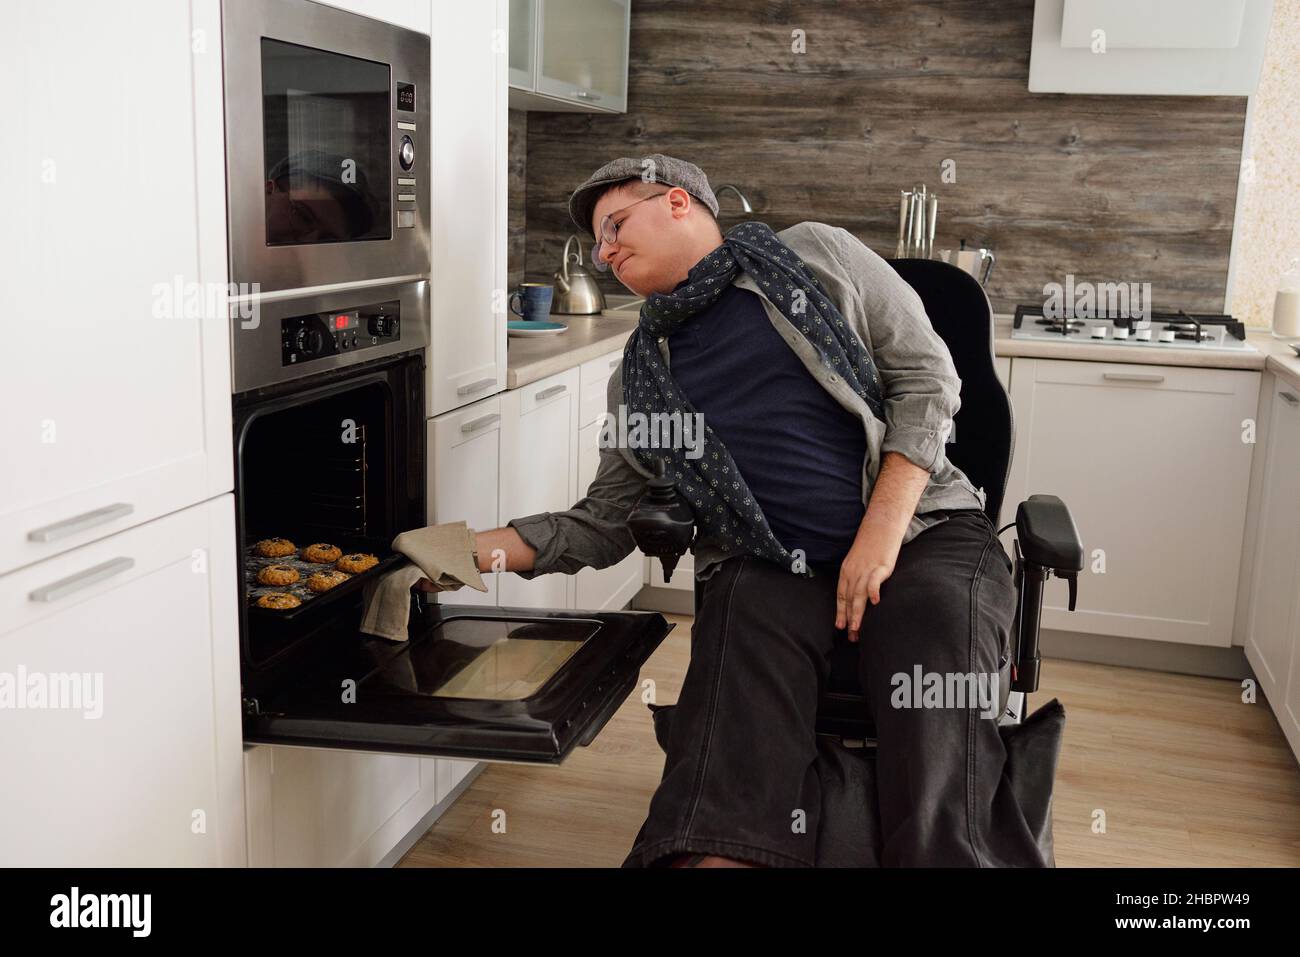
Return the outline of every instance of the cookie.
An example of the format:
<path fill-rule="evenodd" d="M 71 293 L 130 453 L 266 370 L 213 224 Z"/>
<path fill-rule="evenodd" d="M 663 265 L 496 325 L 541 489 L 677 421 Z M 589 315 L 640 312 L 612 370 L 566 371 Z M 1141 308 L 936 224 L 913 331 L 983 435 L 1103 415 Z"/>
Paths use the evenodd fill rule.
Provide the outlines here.
<path fill-rule="evenodd" d="M 318 543 L 307 546 L 301 552 L 301 559 L 307 562 L 321 564 L 331 564 L 335 562 L 341 557 L 342 553 L 340 549 L 330 544 Z"/>
<path fill-rule="evenodd" d="M 301 605 L 301 600 L 291 594 L 285 593 L 268 593 L 258 598 L 256 603 L 258 607 L 279 610 L 285 610 L 295 608 Z"/>
<path fill-rule="evenodd" d="M 291 566 L 283 564 L 273 564 L 266 566 L 259 570 L 257 577 L 259 583 L 270 586 L 285 586 L 298 581 L 300 576 L 297 570 Z"/>
<path fill-rule="evenodd" d="M 296 550 L 294 543 L 284 538 L 269 538 L 257 542 L 253 549 L 259 556 L 269 558 L 281 558 L 293 554 Z"/>
<path fill-rule="evenodd" d="M 378 564 L 378 558 L 373 555 L 362 553 L 354 553 L 343 556 L 335 562 L 335 568 L 349 574 L 361 574 Z"/>
<path fill-rule="evenodd" d="M 306 580 L 306 587 L 315 593 L 323 593 L 328 591 L 352 577 L 340 571 L 330 570 L 312 573 Z"/>

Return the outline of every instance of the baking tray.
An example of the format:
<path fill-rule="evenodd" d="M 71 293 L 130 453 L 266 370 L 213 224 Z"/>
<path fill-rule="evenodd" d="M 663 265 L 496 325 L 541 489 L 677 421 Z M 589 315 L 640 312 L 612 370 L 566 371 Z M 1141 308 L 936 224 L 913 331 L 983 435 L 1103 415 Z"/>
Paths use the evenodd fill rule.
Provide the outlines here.
<path fill-rule="evenodd" d="M 375 541 L 339 540 L 328 542 L 341 549 L 343 555 L 355 553 L 368 553 L 376 556 L 380 562 L 365 572 L 354 574 L 345 582 L 326 592 L 318 594 L 309 590 L 304 581 L 313 572 L 334 570 L 333 563 L 324 564 L 304 561 L 299 556 L 300 550 L 320 539 L 303 540 L 301 545 L 296 538 L 288 538 L 299 547 L 293 555 L 281 558 L 265 558 L 255 553 L 255 542 L 244 549 L 243 556 L 244 594 L 250 613 L 282 621 L 292 620 L 310 609 L 323 607 L 355 592 L 367 582 L 408 561 L 404 556 Z M 263 567 L 278 564 L 288 565 L 299 572 L 299 581 L 287 586 L 262 585 L 257 579 L 257 574 Z M 267 593 L 287 593 L 299 598 L 302 603 L 296 608 L 282 610 L 262 608 L 256 604 L 258 598 Z"/>

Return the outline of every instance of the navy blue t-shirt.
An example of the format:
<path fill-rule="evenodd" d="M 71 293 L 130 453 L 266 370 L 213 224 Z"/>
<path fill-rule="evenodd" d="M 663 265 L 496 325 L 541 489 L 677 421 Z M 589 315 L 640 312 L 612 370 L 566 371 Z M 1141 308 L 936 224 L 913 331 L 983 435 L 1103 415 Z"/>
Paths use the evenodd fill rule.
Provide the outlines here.
<path fill-rule="evenodd" d="M 731 284 L 709 308 L 686 320 L 668 339 L 670 371 L 693 406 L 728 449 L 778 540 L 789 550 L 802 549 L 809 562 L 841 561 L 851 546 L 866 509 L 862 500 L 866 436 L 860 420 L 836 401 L 810 373 L 768 319 L 760 296 Z"/>

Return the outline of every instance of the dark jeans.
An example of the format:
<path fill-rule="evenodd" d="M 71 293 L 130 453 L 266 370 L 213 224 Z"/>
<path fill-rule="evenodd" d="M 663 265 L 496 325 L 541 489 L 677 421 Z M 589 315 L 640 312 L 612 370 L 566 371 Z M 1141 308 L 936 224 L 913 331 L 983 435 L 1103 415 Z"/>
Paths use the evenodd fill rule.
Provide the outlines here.
<path fill-rule="evenodd" d="M 815 578 L 800 577 L 765 559 L 745 555 L 727 560 L 704 583 L 693 628 L 691 660 L 668 735 L 664 774 L 624 867 L 662 866 L 681 853 L 714 854 L 771 866 L 813 866 L 822 800 L 815 729 L 818 700 L 828 680 L 832 643 L 845 635 L 834 628 L 838 566 L 818 566 Z M 880 604 L 866 606 L 859 645 L 859 674 L 878 738 L 877 773 L 882 865 L 1029 866 L 1045 864 L 1003 780 L 1007 751 L 995 725 L 1005 687 L 979 698 L 952 693 L 925 701 L 904 684 L 930 673 L 946 676 L 998 675 L 1009 649 L 1015 598 L 1011 562 L 982 510 L 957 510 L 901 547 L 893 573 L 882 586 Z"/>

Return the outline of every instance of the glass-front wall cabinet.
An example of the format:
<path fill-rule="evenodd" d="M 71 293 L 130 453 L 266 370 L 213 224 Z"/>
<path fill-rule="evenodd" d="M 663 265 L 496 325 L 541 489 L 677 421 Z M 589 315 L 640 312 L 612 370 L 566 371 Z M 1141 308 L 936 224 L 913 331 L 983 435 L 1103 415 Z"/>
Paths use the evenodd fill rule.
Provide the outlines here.
<path fill-rule="evenodd" d="M 626 112 L 630 0 L 511 0 L 510 83 L 518 91 L 534 94 L 529 98 L 514 97 L 511 104 L 529 109 L 541 109 L 616 112 Z"/>

